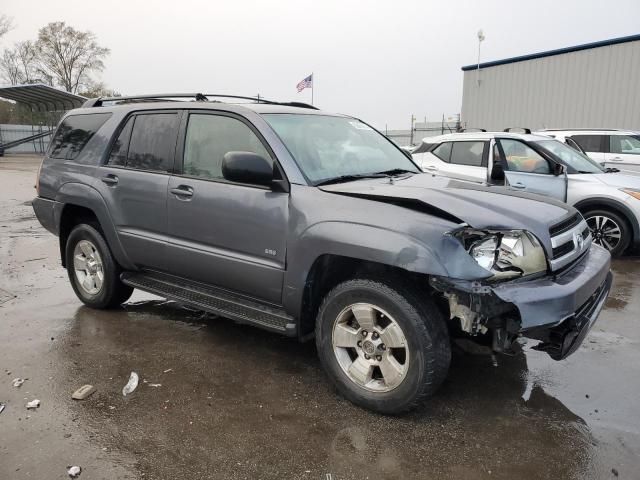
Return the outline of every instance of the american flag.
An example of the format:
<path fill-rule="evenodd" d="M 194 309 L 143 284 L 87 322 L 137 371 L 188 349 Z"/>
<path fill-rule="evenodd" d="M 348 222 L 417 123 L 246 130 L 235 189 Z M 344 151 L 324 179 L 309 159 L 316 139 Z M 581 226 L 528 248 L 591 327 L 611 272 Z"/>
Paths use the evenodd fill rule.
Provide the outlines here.
<path fill-rule="evenodd" d="M 313 74 L 312 74 L 305 78 L 297 84 L 297 91 L 300 92 L 306 88 L 313 88 Z"/>

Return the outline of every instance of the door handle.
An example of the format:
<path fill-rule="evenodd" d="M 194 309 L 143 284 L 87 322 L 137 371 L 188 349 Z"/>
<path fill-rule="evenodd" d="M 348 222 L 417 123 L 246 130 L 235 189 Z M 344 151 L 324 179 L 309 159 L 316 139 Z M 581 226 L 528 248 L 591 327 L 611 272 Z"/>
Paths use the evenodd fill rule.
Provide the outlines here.
<path fill-rule="evenodd" d="M 424 167 L 425 169 L 426 170 L 433 171 L 437 171 L 438 169 L 437 167 L 433 166 L 428 166 Z"/>
<path fill-rule="evenodd" d="M 527 188 L 526 187 L 523 183 L 519 182 L 515 183 L 510 185 L 514 188 L 521 189 Z"/>
<path fill-rule="evenodd" d="M 118 184 L 118 179 L 117 175 L 109 174 L 101 178 L 102 182 L 109 186 L 114 186 Z"/>
<path fill-rule="evenodd" d="M 614 157 L 610 159 L 613 161 L 622 161 L 624 160 L 620 157 Z"/>
<path fill-rule="evenodd" d="M 178 197 L 184 197 L 189 198 L 193 196 L 193 188 L 189 186 L 183 185 L 178 186 L 180 187 L 170 189 L 171 193 Z"/>

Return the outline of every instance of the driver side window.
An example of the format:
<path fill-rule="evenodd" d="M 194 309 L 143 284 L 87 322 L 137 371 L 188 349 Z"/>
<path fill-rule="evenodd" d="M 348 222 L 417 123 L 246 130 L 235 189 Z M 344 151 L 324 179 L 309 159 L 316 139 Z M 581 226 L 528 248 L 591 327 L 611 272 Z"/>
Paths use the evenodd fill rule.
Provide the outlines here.
<path fill-rule="evenodd" d="M 519 140 L 509 139 L 501 139 L 500 143 L 504 152 L 504 156 L 508 171 L 529 173 L 546 174 L 550 174 L 551 170 L 548 161 L 527 145 Z"/>

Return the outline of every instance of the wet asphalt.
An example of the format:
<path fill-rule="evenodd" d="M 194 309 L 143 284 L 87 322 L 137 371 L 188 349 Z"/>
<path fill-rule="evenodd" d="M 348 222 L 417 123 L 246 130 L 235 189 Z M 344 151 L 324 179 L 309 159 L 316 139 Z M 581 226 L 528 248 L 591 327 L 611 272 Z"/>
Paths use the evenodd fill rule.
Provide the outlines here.
<path fill-rule="evenodd" d="M 0 402 L 7 404 L 0 416 L 0 479 L 65 479 L 67 465 L 82 466 L 81 479 L 391 479 L 640 478 L 640 259 L 628 257 L 614 262 L 614 287 L 602 315 L 578 353 L 559 363 L 525 345 L 523 355 L 499 358 L 497 368 L 488 357 L 455 352 L 448 381 L 422 409 L 400 417 L 384 417 L 355 407 L 338 396 L 325 380 L 312 343 L 304 344 L 221 318 L 192 311 L 138 291 L 122 309 L 107 312 L 88 309 L 77 300 L 59 263 L 58 240 L 39 225 L 30 206 L 38 159 L 21 156 L 0 158 Z M 71 400 L 72 391 L 87 383 L 96 386 L 97 392 L 84 401 Z M 141 376 L 136 392 L 124 398 L 121 392 L 132 370 Z M 42 401 L 38 410 L 27 410 L 24 404 L 36 398 Z M 11 385 L 15 377 L 27 378 L 19 389 Z"/>

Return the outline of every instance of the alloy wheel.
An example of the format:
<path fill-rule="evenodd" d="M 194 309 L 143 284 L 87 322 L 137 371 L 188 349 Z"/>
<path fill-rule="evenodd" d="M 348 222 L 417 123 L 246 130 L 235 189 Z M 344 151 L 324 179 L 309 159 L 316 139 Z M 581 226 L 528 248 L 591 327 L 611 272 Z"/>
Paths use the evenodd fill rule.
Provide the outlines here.
<path fill-rule="evenodd" d="M 594 242 L 610 251 L 614 250 L 618 246 L 622 239 L 622 232 L 620 227 L 616 221 L 609 217 L 602 215 L 597 215 L 586 218 L 587 225 L 589 226 Z"/>
<path fill-rule="evenodd" d="M 333 350 L 340 366 L 350 380 L 361 387 L 374 392 L 389 392 L 402 383 L 407 373 L 409 365 L 409 351 L 407 339 L 398 323 L 386 312 L 377 306 L 367 303 L 356 303 L 345 308 L 337 317 L 334 323 L 332 335 Z"/>
<path fill-rule="evenodd" d="M 75 277 L 80 288 L 86 293 L 90 295 L 95 295 L 99 293 L 102 288 L 104 281 L 104 275 L 102 259 L 96 247 L 91 241 L 85 240 L 81 240 L 76 245 L 74 249 L 73 261 Z"/>

